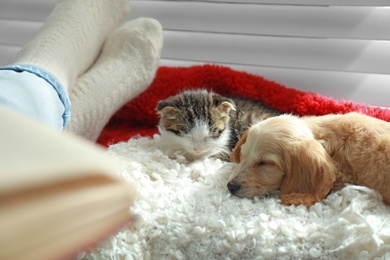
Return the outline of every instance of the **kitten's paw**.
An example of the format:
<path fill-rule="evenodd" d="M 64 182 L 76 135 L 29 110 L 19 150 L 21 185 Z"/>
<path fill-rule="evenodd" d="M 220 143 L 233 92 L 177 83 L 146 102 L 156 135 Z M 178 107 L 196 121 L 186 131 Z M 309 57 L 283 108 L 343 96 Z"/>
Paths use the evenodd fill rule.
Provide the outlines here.
<path fill-rule="evenodd" d="M 202 171 L 204 171 L 204 169 L 205 165 L 204 165 L 203 161 L 196 161 L 189 164 L 190 172 L 190 177 L 195 180 L 196 180 L 202 176 Z"/>
<path fill-rule="evenodd" d="M 188 159 L 182 154 L 184 153 L 179 152 L 175 152 L 173 156 L 174 156 L 174 160 L 175 160 L 179 163 L 183 164 L 187 164 L 188 163 Z"/>
<path fill-rule="evenodd" d="M 173 160 L 177 159 L 175 155 L 173 154 L 168 154 L 168 157 Z"/>
<path fill-rule="evenodd" d="M 211 158 L 214 158 L 222 160 L 220 161 L 230 162 L 230 153 L 226 152 L 227 151 L 222 151 L 222 152 L 212 155 Z"/>

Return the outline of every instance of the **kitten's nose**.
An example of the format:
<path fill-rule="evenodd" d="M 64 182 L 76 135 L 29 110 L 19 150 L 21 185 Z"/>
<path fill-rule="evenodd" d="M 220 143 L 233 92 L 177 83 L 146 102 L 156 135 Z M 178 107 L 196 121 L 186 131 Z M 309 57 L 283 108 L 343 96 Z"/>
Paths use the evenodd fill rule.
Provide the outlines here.
<path fill-rule="evenodd" d="M 198 147 L 194 148 L 194 151 L 198 153 L 202 152 L 204 150 L 201 148 L 196 148 Z"/>
<path fill-rule="evenodd" d="M 241 185 L 238 183 L 234 181 L 232 181 L 228 183 L 227 186 L 228 190 L 233 194 L 241 188 Z"/>

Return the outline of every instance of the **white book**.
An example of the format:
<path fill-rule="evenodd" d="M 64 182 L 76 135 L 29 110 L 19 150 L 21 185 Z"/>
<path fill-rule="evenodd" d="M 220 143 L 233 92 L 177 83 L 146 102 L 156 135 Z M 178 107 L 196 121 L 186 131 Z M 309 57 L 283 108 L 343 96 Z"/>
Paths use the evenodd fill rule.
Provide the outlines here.
<path fill-rule="evenodd" d="M 134 186 L 120 178 L 116 170 L 116 161 L 109 157 L 103 148 L 87 141 L 67 133 L 54 130 L 44 126 L 7 108 L 0 105 L 0 259 L 58 259 L 72 256 L 95 245 L 131 221 L 132 217 L 129 209 L 134 200 L 135 193 Z"/>

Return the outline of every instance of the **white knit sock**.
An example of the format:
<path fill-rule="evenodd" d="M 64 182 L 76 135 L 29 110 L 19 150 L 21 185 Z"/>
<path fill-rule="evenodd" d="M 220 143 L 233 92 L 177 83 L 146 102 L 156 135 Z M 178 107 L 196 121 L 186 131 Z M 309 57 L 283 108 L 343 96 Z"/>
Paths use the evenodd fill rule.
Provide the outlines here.
<path fill-rule="evenodd" d="M 54 75 L 64 86 L 69 91 L 69 86 L 73 86 L 77 76 L 83 74 L 90 66 L 95 61 L 108 34 L 118 27 L 120 23 L 129 10 L 128 0 L 59 0 L 59 1 L 46 21 L 38 35 L 27 45 L 23 49 L 19 54 L 16 63 L 24 63 L 37 65 L 42 67 Z"/>
<path fill-rule="evenodd" d="M 138 18 L 138 19 L 128 22 L 113 32 L 108 38 L 98 59 L 88 72 L 78 79 L 75 86 L 70 92 L 70 99 L 72 103 L 72 115 L 67 130 L 88 139 L 92 141 L 96 141 L 102 129 L 106 125 L 113 114 L 122 106 L 145 90 L 147 86 L 151 83 L 155 75 L 160 57 L 163 41 L 162 28 L 159 22 L 150 18 Z"/>

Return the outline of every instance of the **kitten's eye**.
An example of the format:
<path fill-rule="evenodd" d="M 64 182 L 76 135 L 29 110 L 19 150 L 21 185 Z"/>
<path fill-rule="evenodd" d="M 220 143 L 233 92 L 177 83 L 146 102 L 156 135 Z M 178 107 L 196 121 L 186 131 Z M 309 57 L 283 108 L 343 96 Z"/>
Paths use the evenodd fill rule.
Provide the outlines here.
<path fill-rule="evenodd" d="M 223 132 L 225 130 L 215 129 L 211 135 L 211 137 L 215 138 L 219 138 Z"/>
<path fill-rule="evenodd" d="M 168 131 L 169 131 L 175 134 L 175 135 L 179 135 L 180 136 L 181 135 L 180 131 L 173 129 L 168 129 Z"/>
<path fill-rule="evenodd" d="M 214 132 L 217 134 L 222 134 L 224 132 L 225 128 L 223 129 L 218 128 L 214 128 Z"/>

